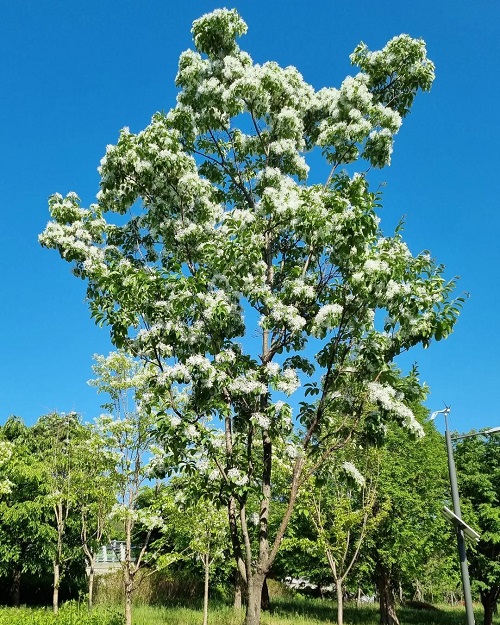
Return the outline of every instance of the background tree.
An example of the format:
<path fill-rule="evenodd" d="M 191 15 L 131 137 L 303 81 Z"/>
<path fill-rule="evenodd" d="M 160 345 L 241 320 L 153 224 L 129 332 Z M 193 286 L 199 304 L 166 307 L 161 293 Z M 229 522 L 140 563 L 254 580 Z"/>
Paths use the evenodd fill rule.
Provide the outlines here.
<path fill-rule="evenodd" d="M 461 500 L 464 506 L 463 514 L 469 524 L 481 534 L 481 540 L 476 547 L 468 546 L 468 557 L 471 576 L 479 593 L 484 610 L 484 625 L 491 625 L 500 594 L 500 436 L 493 436 L 485 438 L 474 436 L 455 443 L 455 457 Z"/>
<path fill-rule="evenodd" d="M 223 562 L 229 551 L 229 537 L 227 527 L 227 517 L 224 510 L 212 500 L 200 494 L 200 489 L 193 486 L 191 476 L 173 480 L 161 493 L 158 502 L 164 522 L 163 535 L 157 542 L 156 547 L 161 549 L 165 540 L 175 547 L 170 554 L 170 561 L 193 559 L 201 562 L 204 580 L 203 605 L 203 624 L 208 625 L 208 608 L 210 577 L 216 566 L 224 569 Z"/>
<path fill-rule="evenodd" d="M 177 440 L 184 450 L 187 442 L 217 459 L 207 429 L 214 416 L 225 429 L 225 454 L 217 469 L 225 490 L 234 555 L 247 590 L 247 625 L 259 623 L 261 589 L 279 550 L 311 454 L 318 463 L 357 429 L 366 401 L 381 407 L 380 427 L 390 415 L 414 430 L 421 431 L 412 413 L 392 385 L 387 365 L 401 352 L 450 334 L 462 301 L 449 301 L 454 286 L 426 252 L 413 257 L 398 231 L 392 236 L 382 236 L 376 211 L 381 198 L 369 189 L 365 171 L 389 164 L 393 139 L 419 90 L 429 90 L 435 73 L 422 41 L 400 35 L 375 54 L 361 43 L 350 57 L 361 72 L 345 79 L 340 87 L 314 91 L 294 68 L 281 68 L 274 62 L 256 65 L 235 41 L 248 28 L 236 11 L 222 9 L 195 20 L 192 31 L 196 49 L 181 54 L 176 82 L 180 90 L 175 107 L 167 114 L 156 114 L 147 128 L 136 136 L 124 128 L 116 146 L 109 146 L 100 168 L 101 186 L 97 204 L 83 210 L 75 193 L 50 198 L 51 221 L 39 239 L 44 246 L 56 248 L 87 283 L 91 314 L 98 323 L 110 325 L 112 342 L 149 363 L 147 404 L 162 406 L 164 438 L 170 447 Z M 274 534 L 270 534 L 273 456 L 293 428 L 290 405 L 284 400 L 299 388 L 301 376 L 309 393 L 301 405 L 295 450 L 288 458 L 292 474 L 283 517 Z M 324 184 L 308 184 L 307 152 L 322 152 L 328 167 Z M 260 499 L 258 545 L 253 545 L 247 521 L 247 501 L 255 495 Z M 343 428 L 331 427 L 329 414 L 344 414 Z M 352 164 L 362 172 L 350 176 L 340 168 Z M 380 313 L 387 315 L 385 323 L 378 323 Z"/>
<path fill-rule="evenodd" d="M 450 534 L 441 512 L 448 490 L 446 451 L 443 439 L 432 424 L 423 420 L 428 413 L 423 407 L 414 406 L 414 412 L 418 414 L 426 435 L 421 440 L 411 441 L 399 428 L 391 427 L 387 433 L 387 442 L 380 451 L 381 455 L 380 465 L 381 469 L 375 509 L 384 507 L 389 511 L 372 536 L 368 540 L 364 556 L 370 558 L 373 565 L 373 575 L 380 599 L 381 624 L 386 625 L 396 625 L 400 622 L 397 616 L 394 593 L 398 589 L 409 589 L 413 595 L 414 586 L 427 562 L 436 554 L 436 550 L 443 547 L 443 541 L 438 537 Z"/>
<path fill-rule="evenodd" d="M 337 625 L 343 625 L 343 605 L 344 585 L 358 558 L 363 542 L 376 528 L 388 512 L 382 507 L 375 511 L 375 506 L 379 475 L 379 461 L 377 449 L 349 449 L 343 457 L 350 458 L 336 464 L 329 463 L 322 467 L 306 491 L 304 497 L 307 513 L 314 526 L 316 547 L 326 560 L 336 588 L 337 604 Z"/>
<path fill-rule="evenodd" d="M 57 615 L 59 606 L 59 590 L 66 566 L 72 560 L 76 560 L 81 553 L 80 534 L 80 516 L 78 512 L 78 498 L 81 497 L 81 484 L 89 485 L 82 457 L 91 451 L 88 446 L 91 434 L 89 428 L 83 424 L 76 413 L 51 413 L 40 418 L 32 428 L 34 453 L 37 459 L 42 465 L 44 472 L 45 492 L 42 496 L 46 503 L 53 511 L 52 522 L 55 532 L 55 539 L 51 545 L 53 568 L 53 611 Z"/>
<path fill-rule="evenodd" d="M 142 400 L 144 396 L 147 377 L 141 365 L 120 352 L 115 352 L 106 357 L 95 356 L 96 364 L 92 367 L 97 377 L 89 383 L 100 392 L 108 394 L 111 401 L 102 406 L 111 413 L 101 415 L 97 421 L 97 434 L 104 441 L 107 451 L 114 454 L 114 463 L 113 472 L 116 476 L 116 488 L 117 500 L 112 511 L 112 516 L 122 525 L 125 542 L 125 557 L 122 563 L 125 605 L 125 625 L 132 625 L 132 597 L 136 584 L 137 573 L 144 564 L 144 559 L 153 530 L 164 522 L 153 509 L 147 507 L 137 508 L 141 489 L 148 481 L 155 480 L 152 469 L 155 459 L 154 455 L 156 436 L 156 415 L 143 408 Z M 146 528 L 140 544 L 133 545 L 134 532 L 139 527 Z"/>
<path fill-rule="evenodd" d="M 10 416 L 1 430 L 2 439 L 11 445 L 11 458 L 0 469 L 3 482 L 11 487 L 4 488 L 0 501 L 0 563 L 2 575 L 10 579 L 11 588 L 10 592 L 13 605 L 19 606 L 21 597 L 22 577 L 27 574 L 42 576 L 47 572 L 51 557 L 49 547 L 52 541 L 53 531 L 49 521 L 50 512 L 44 499 L 46 492 L 44 463 L 33 455 L 32 432 L 19 417 Z"/>
<path fill-rule="evenodd" d="M 113 453 L 106 449 L 107 440 L 103 439 L 91 426 L 89 436 L 79 443 L 74 449 L 74 460 L 78 465 L 79 470 L 73 477 L 72 487 L 75 498 L 75 512 L 80 516 L 80 527 L 81 543 L 86 563 L 88 607 L 92 610 L 96 554 L 99 547 L 110 540 L 111 512 L 116 502 L 117 483 L 119 478 L 116 472 L 116 458 Z"/>

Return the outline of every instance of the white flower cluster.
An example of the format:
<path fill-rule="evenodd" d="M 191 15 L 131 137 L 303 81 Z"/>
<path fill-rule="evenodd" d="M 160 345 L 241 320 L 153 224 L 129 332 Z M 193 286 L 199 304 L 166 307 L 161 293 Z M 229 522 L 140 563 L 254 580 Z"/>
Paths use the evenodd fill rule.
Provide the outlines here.
<path fill-rule="evenodd" d="M 253 424 L 265 430 L 269 429 L 270 425 L 270 419 L 265 415 L 259 412 L 256 412 L 251 415 L 251 420 Z"/>
<path fill-rule="evenodd" d="M 199 379 L 205 387 L 210 388 L 212 387 L 217 377 L 218 372 L 209 359 L 200 354 L 196 354 L 189 357 L 186 361 L 186 365 L 189 370 L 189 372 L 191 379 Z"/>
<path fill-rule="evenodd" d="M 289 443 L 286 447 L 286 453 L 288 457 L 292 460 L 294 460 L 303 456 L 304 455 L 304 451 L 302 447 L 300 445 Z"/>
<path fill-rule="evenodd" d="M 320 308 L 314 319 L 311 330 L 312 334 L 317 337 L 324 337 L 326 333 L 337 326 L 340 322 L 344 308 L 339 304 L 329 304 Z"/>
<path fill-rule="evenodd" d="M 274 385 L 277 390 L 282 392 L 289 396 L 293 394 L 301 385 L 301 383 L 296 371 L 290 368 L 288 368 L 283 370 L 279 378 L 274 381 Z"/>
<path fill-rule="evenodd" d="M 299 313 L 295 305 L 281 303 L 282 302 L 275 296 L 267 298 L 268 301 L 272 300 L 272 306 L 268 316 L 263 315 L 259 323 L 263 328 L 272 327 L 279 327 L 284 326 L 293 334 L 297 334 L 301 332 L 306 324 L 306 320 Z"/>
<path fill-rule="evenodd" d="M 13 443 L 6 441 L 0 441 L 0 466 L 4 465 L 9 461 L 12 456 L 13 450 Z"/>
<path fill-rule="evenodd" d="M 316 296 L 316 288 L 311 284 L 305 283 L 303 279 L 294 279 L 285 284 L 284 286 L 286 290 L 290 290 L 292 296 L 295 298 L 308 301 L 314 300 Z"/>
<path fill-rule="evenodd" d="M 280 365 L 276 362 L 268 362 L 265 367 L 265 372 L 270 384 L 274 389 L 285 393 L 289 395 L 293 394 L 300 386 L 300 380 L 295 370 L 291 368 L 282 369 Z M 277 402 L 277 412 L 281 412 L 288 405 L 283 402 Z"/>
<path fill-rule="evenodd" d="M 141 524 L 148 530 L 161 529 L 165 527 L 165 523 L 164 519 L 157 514 L 147 509 L 138 509 L 136 516 L 136 520 Z"/>
<path fill-rule="evenodd" d="M 378 273 L 385 274 L 389 272 L 389 268 L 388 263 L 384 261 L 376 258 L 367 259 L 363 267 L 365 274 L 376 274 Z"/>
<path fill-rule="evenodd" d="M 238 486 L 242 486 L 248 483 L 248 476 L 240 471 L 238 468 L 235 467 L 228 470 L 227 474 L 228 480 Z"/>
<path fill-rule="evenodd" d="M 208 476 L 208 480 L 212 482 L 218 480 L 220 477 L 220 473 L 219 469 L 213 469 Z"/>
<path fill-rule="evenodd" d="M 184 434 L 188 440 L 193 441 L 194 441 L 200 437 L 200 433 L 197 428 L 194 424 L 190 424 L 184 429 Z"/>
<path fill-rule="evenodd" d="M 164 366 L 162 373 L 158 374 L 157 381 L 160 386 L 167 386 L 173 381 L 180 383 L 189 383 L 191 379 L 190 371 L 186 365 L 181 363 L 177 363 L 172 366 Z"/>
<path fill-rule="evenodd" d="M 173 414 L 169 416 L 169 419 L 171 427 L 175 429 L 175 428 L 179 426 L 181 422 L 181 418 L 178 416 Z"/>
<path fill-rule="evenodd" d="M 267 392 L 267 386 L 256 378 L 257 374 L 256 372 L 249 372 L 249 374 L 236 377 L 228 384 L 228 390 L 235 395 L 250 395 L 255 396 L 263 394 Z"/>
<path fill-rule="evenodd" d="M 158 472 L 164 468 L 167 455 L 164 449 L 163 449 L 155 445 L 150 447 L 151 457 L 149 461 L 145 466 L 144 470 L 145 474 L 149 477 L 154 477 Z"/>
<path fill-rule="evenodd" d="M 248 518 L 248 523 L 257 527 L 258 526 L 260 522 L 260 518 L 258 513 L 256 512 L 254 512 L 250 514 Z"/>
<path fill-rule="evenodd" d="M 292 222 L 295 220 L 300 203 L 300 189 L 295 181 L 288 176 L 283 175 L 279 169 L 267 167 L 258 177 L 257 188 L 261 195 L 261 200 L 257 206 L 257 212 L 263 215 L 269 215 Z M 279 143 L 275 141 L 270 147 L 276 151 L 281 151 L 289 144 L 283 140 Z"/>
<path fill-rule="evenodd" d="M 383 409 L 401 419 L 404 425 L 414 434 L 420 437 L 424 435 L 423 428 L 417 420 L 409 407 L 404 404 L 401 397 L 399 397 L 395 389 L 387 385 L 384 385 L 377 382 L 372 382 L 368 384 L 369 399 L 373 402 L 379 404 Z"/>
<path fill-rule="evenodd" d="M 373 166 L 381 167 L 390 163 L 393 137 L 401 125 L 401 116 L 393 109 L 376 102 L 369 86 L 369 78 L 367 74 L 361 73 L 354 77 L 348 76 L 342 84 L 340 89 L 324 89 L 317 93 L 317 109 L 323 111 L 323 119 L 320 124 L 316 143 L 328 151 L 337 154 L 341 153 L 345 162 L 352 162 L 360 156 L 358 145 L 365 144 L 362 156 L 371 162 Z"/>
<path fill-rule="evenodd" d="M 231 349 L 225 349 L 216 354 L 214 361 L 218 363 L 224 363 L 231 364 L 235 362 L 236 358 L 236 353 Z"/>
<path fill-rule="evenodd" d="M 355 466 L 352 462 L 343 462 L 342 466 L 344 470 L 350 477 L 354 479 L 355 483 L 361 488 L 365 486 L 366 481 L 364 477 Z"/>

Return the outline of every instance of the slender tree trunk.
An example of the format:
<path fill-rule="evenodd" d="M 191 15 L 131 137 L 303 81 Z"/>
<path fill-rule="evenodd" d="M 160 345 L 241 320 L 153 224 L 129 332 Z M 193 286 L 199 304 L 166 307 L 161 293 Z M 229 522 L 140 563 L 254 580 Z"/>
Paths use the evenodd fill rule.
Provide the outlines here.
<path fill-rule="evenodd" d="M 11 596 L 14 607 L 19 607 L 20 605 L 21 578 L 21 568 L 22 567 L 18 566 L 14 568 L 13 574 L 13 578 L 11 588 Z"/>
<path fill-rule="evenodd" d="M 333 578 L 335 582 L 337 599 L 337 621 L 338 625 L 343 625 L 343 581 L 345 577 L 345 574 L 343 575 L 338 574 L 337 565 L 336 561 L 330 549 L 326 548 L 325 552 L 326 552 L 327 559 L 331 570 Z M 360 589 L 358 589 L 358 598 L 359 596 Z"/>
<path fill-rule="evenodd" d="M 133 585 L 133 581 L 131 577 L 129 568 L 125 565 L 123 572 L 124 578 L 124 605 L 125 621 L 125 625 L 132 625 L 132 601 Z"/>
<path fill-rule="evenodd" d="M 88 610 L 91 611 L 93 606 L 93 598 L 94 576 L 94 560 L 92 559 L 89 567 L 88 586 Z"/>
<path fill-rule="evenodd" d="M 390 575 L 388 569 L 381 565 L 377 565 L 377 583 L 379 595 L 380 609 L 380 621 L 381 625 L 400 625 L 396 610 L 394 595 L 392 589 Z"/>
<path fill-rule="evenodd" d="M 54 573 L 53 580 L 53 610 L 54 614 L 58 614 L 59 592 L 59 588 L 61 580 L 61 568 L 63 548 L 63 537 L 65 529 L 65 521 L 64 510 L 62 502 L 58 501 L 54 506 L 55 517 L 57 524 L 57 543 L 56 552 L 53 564 L 53 569 Z"/>
<path fill-rule="evenodd" d="M 205 571 L 204 588 L 204 602 L 203 621 L 203 625 L 208 625 L 208 610 L 209 588 L 209 577 L 210 559 L 207 553 L 203 558 L 204 567 Z"/>
<path fill-rule="evenodd" d="M 60 569 L 59 560 L 57 556 L 53 563 L 53 610 L 54 614 L 58 615 L 59 586 L 60 584 Z"/>
<path fill-rule="evenodd" d="M 335 581 L 336 583 L 337 605 L 337 625 L 343 625 L 343 581 L 341 577 L 337 577 Z"/>
<path fill-rule="evenodd" d="M 133 574 L 132 570 L 133 566 L 131 549 L 132 531 L 132 524 L 131 519 L 127 518 L 125 525 L 125 559 L 123 571 L 124 578 L 125 625 L 132 625 L 132 609 L 133 579 Z"/>

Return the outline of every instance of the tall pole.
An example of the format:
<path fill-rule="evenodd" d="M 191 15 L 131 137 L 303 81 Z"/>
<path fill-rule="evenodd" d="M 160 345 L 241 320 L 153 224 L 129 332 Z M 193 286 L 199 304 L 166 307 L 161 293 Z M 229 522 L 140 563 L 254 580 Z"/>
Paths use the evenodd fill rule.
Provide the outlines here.
<path fill-rule="evenodd" d="M 467 625 L 475 625 L 471 590 L 464 534 L 461 527 L 456 525 L 457 541 L 463 589 L 467 620 Z M 456 471 L 453 454 L 452 440 L 448 426 L 448 418 L 449 408 L 444 411 L 445 423 L 445 434 L 448 460 L 449 476 L 451 488 L 453 509 L 456 516 L 461 519 L 461 513 L 459 497 Z"/>

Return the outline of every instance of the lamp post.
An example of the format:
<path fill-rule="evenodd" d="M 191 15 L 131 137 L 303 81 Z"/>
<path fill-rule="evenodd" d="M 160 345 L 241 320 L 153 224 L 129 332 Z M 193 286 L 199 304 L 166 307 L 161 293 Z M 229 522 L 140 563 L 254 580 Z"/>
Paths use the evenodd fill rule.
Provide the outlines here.
<path fill-rule="evenodd" d="M 469 528 L 462 520 L 459 497 L 456 469 L 453 455 L 452 438 L 448 426 L 448 416 L 450 412 L 450 407 L 446 407 L 445 409 L 432 413 L 430 420 L 434 420 L 438 414 L 443 414 L 445 422 L 445 435 L 447 451 L 448 465 L 454 516 L 454 524 L 456 528 L 458 552 L 459 556 L 463 591 L 466 610 L 467 621 L 467 625 L 475 625 L 472 599 L 464 533 L 464 527 Z M 488 435 L 500 432 L 500 427 L 495 427 L 485 431 L 454 437 L 453 440 L 466 438 L 479 435 Z"/>

